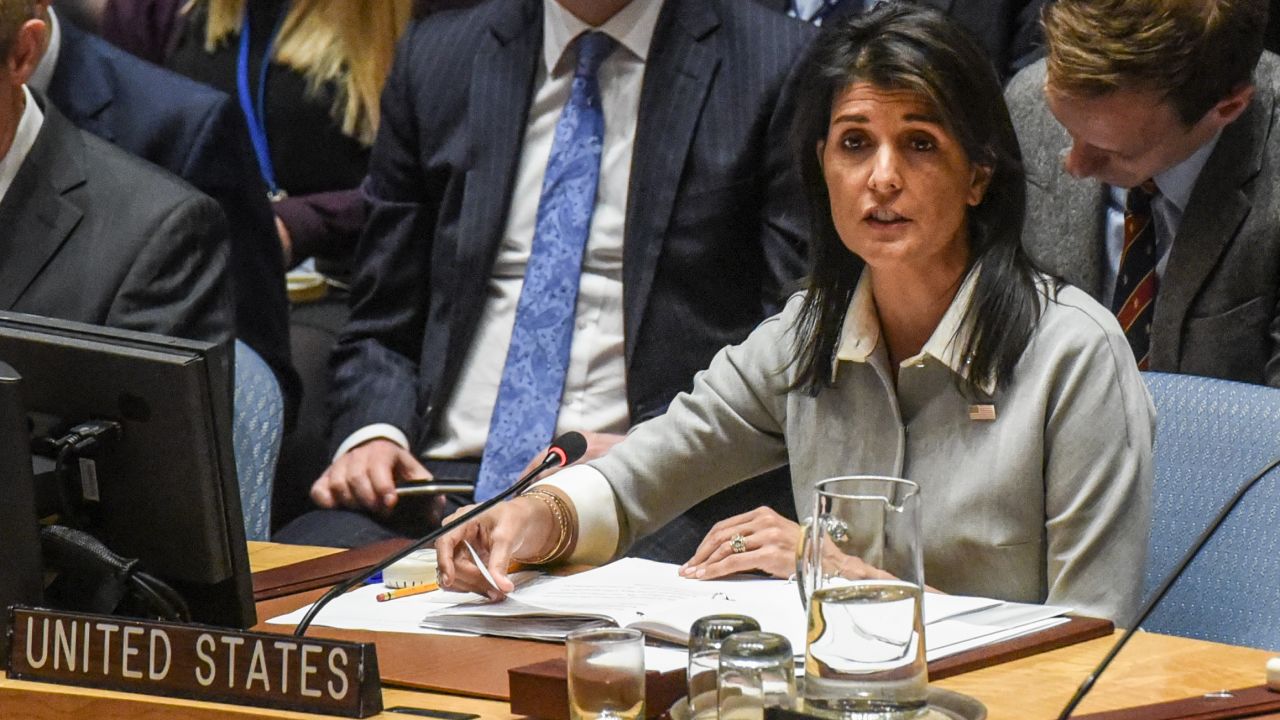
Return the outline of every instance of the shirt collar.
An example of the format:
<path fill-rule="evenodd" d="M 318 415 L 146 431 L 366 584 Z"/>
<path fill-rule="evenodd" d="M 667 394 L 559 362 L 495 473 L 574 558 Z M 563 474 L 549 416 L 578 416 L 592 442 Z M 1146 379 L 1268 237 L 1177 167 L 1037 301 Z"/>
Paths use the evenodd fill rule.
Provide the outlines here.
<path fill-rule="evenodd" d="M 35 101 L 29 89 L 24 84 L 23 89 L 25 101 L 25 108 L 17 126 L 13 141 L 7 153 L 0 160 L 0 202 L 4 198 L 35 142 L 44 119 L 43 113 Z"/>
<path fill-rule="evenodd" d="M 979 272 L 976 265 L 966 276 L 947 310 L 927 342 L 916 355 L 900 362 L 902 368 L 922 363 L 926 357 L 931 357 L 969 381 L 969 364 L 962 354 L 973 328 L 964 323 L 964 316 L 970 304 Z M 863 270 L 845 316 L 832 370 L 833 379 L 839 362 L 866 362 L 880 342 L 881 331 L 870 282 L 870 272 Z M 989 395 L 995 391 L 994 383 L 989 379 L 976 384 L 981 390 Z"/>
<path fill-rule="evenodd" d="M 582 33 L 591 30 L 603 31 L 642 62 L 646 61 L 659 12 L 663 4 L 662 0 L 634 0 L 598 28 L 592 28 L 564 8 L 555 0 L 543 0 L 544 14 L 544 29 L 543 58 L 548 75 L 555 75 L 569 44 Z M 572 71 L 570 66 L 564 71 Z"/>
<path fill-rule="evenodd" d="M 1221 137 L 1221 129 L 1213 137 L 1183 161 L 1154 176 L 1154 180 L 1161 194 L 1184 212 L 1188 203 L 1197 180 L 1200 174 Z"/>
<path fill-rule="evenodd" d="M 59 19 L 51 6 L 48 10 L 49 20 L 49 43 L 47 49 L 28 80 L 27 85 L 36 90 L 47 95 L 60 53 L 62 34 Z"/>

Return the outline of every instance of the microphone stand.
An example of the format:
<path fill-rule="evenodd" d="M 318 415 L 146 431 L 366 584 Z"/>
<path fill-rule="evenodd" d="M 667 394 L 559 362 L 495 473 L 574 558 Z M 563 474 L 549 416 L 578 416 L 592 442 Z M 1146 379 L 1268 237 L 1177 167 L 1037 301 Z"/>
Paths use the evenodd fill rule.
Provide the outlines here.
<path fill-rule="evenodd" d="M 1183 573 L 1247 493 L 1265 476 L 1280 465 L 1280 457 L 1271 462 L 1258 473 L 1243 484 L 1231 499 L 1219 512 L 1213 521 L 1208 525 L 1172 572 L 1165 578 L 1157 590 L 1144 606 L 1138 617 L 1125 632 L 1090 675 L 1081 684 L 1072 698 L 1058 716 L 1058 720 L 1067 720 L 1093 686 L 1100 675 L 1106 669 Z"/>
<path fill-rule="evenodd" d="M 564 451 L 554 446 L 540 464 L 515 483 L 495 496 L 477 505 L 459 517 L 444 524 L 438 529 L 415 541 L 405 548 L 363 572 L 333 587 L 314 603 L 296 627 L 293 634 L 297 637 L 303 637 L 320 610 L 335 598 L 362 584 L 369 578 L 438 538 L 442 535 L 458 527 L 502 501 L 520 492 L 535 480 L 540 474 L 554 466 L 565 464 L 566 457 Z"/>

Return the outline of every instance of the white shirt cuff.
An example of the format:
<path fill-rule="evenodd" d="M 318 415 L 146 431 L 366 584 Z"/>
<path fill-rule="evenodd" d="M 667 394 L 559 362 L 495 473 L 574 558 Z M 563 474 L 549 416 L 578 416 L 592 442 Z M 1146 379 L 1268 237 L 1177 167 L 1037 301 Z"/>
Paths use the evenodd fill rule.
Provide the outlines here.
<path fill-rule="evenodd" d="M 338 448 L 334 455 L 333 461 L 358 445 L 376 439 L 385 439 L 393 442 L 405 449 L 409 449 L 408 439 L 402 430 L 392 425 L 385 423 L 375 423 L 361 428 L 349 435 Z"/>
<path fill-rule="evenodd" d="M 611 560 L 617 550 L 619 530 L 615 495 L 610 484 L 598 470 L 587 465 L 577 465 L 566 469 L 537 484 L 545 484 L 553 486 L 565 493 L 573 503 L 578 519 L 578 538 L 576 548 L 566 562 L 573 564 L 601 565 Z"/>

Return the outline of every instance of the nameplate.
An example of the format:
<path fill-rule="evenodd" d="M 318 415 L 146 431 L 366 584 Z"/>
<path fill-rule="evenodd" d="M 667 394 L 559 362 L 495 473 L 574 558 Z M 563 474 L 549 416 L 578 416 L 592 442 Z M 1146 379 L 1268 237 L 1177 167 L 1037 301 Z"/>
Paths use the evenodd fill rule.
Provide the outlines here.
<path fill-rule="evenodd" d="M 10 678 L 215 702 L 362 718 L 382 712 L 382 699 L 375 649 L 372 643 L 357 643 L 118 617 L 15 607 L 11 608 L 6 669 Z"/>

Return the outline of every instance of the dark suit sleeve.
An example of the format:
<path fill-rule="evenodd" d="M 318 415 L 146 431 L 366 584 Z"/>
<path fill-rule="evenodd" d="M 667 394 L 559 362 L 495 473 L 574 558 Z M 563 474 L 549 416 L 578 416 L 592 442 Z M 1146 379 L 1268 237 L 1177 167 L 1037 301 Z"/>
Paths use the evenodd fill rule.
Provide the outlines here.
<path fill-rule="evenodd" d="M 228 277 L 228 247 L 226 222 L 221 208 L 206 196 L 190 192 L 181 197 L 176 206 L 161 209 L 153 226 L 140 228 L 140 236 L 147 239 L 129 265 L 129 270 L 109 309 L 104 325 L 213 342 L 227 341 L 233 337 L 232 305 Z"/>
<path fill-rule="evenodd" d="M 248 146 L 243 119 L 229 97 L 223 97 L 204 118 L 182 162 L 180 175 L 219 203 L 226 215 L 230 241 L 230 262 L 236 334 L 268 363 L 277 379 L 285 401 L 286 427 L 292 427 L 301 394 L 300 381 L 292 365 L 288 329 L 288 305 L 285 286 L 282 252 L 266 190 L 256 167 L 251 162 L 252 152 Z"/>
<path fill-rule="evenodd" d="M 415 438 L 419 421 L 415 403 L 418 365 L 429 298 L 430 253 L 439 189 L 425 176 L 417 160 L 419 134 L 415 113 L 414 65 L 417 59 L 411 30 L 402 43 L 382 98 L 382 118 L 364 189 L 370 213 L 357 248 L 351 299 L 351 315 L 332 355 L 333 381 L 328 401 L 332 420 L 330 440 L 335 447 L 353 431 L 372 423 L 389 423 Z"/>
<path fill-rule="evenodd" d="M 102 36 L 115 45 L 137 56 L 159 65 L 164 63 L 174 35 L 179 32 L 182 25 L 181 7 L 185 4 L 182 0 L 107 0 L 103 9 L 100 28 Z"/>
<path fill-rule="evenodd" d="M 807 251 L 808 218 L 807 203 L 791 152 L 790 134 L 795 105 L 794 91 L 798 84 L 797 77 L 802 63 L 797 62 L 782 90 L 769 124 L 765 163 L 767 182 L 765 192 L 761 242 L 767 270 L 762 285 L 762 302 L 766 317 L 780 312 L 787 297 L 797 289 L 798 279 L 804 274 Z"/>
<path fill-rule="evenodd" d="M 1033 63 L 1044 55 L 1043 29 L 1041 25 L 1041 13 L 1045 5 L 1045 0 L 1020 0 L 1021 7 L 1015 7 L 1017 14 L 1013 20 L 1012 33 L 1001 70 L 1006 79 L 1011 78 L 1021 69 Z"/>
<path fill-rule="evenodd" d="M 359 187 L 346 190 L 315 193 L 285 198 L 275 203 L 273 209 L 288 230 L 291 240 L 292 255 L 294 263 L 312 256 L 338 258 L 347 258 L 358 240 L 366 217 L 364 198 Z"/>

